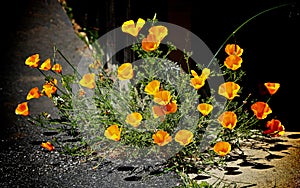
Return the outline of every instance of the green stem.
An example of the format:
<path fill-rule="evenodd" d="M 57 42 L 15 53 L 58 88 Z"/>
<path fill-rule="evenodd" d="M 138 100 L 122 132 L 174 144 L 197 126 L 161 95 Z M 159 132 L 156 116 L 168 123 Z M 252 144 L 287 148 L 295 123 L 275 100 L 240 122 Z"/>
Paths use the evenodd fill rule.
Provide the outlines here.
<path fill-rule="evenodd" d="M 62 53 L 58 48 L 54 47 L 55 51 L 57 51 L 62 57 L 71 67 L 74 71 L 75 72 L 81 77 L 83 77 L 81 75 L 77 70 L 69 61 Z"/>
<path fill-rule="evenodd" d="M 286 3 L 288 4 L 284 4 L 273 7 L 265 10 L 256 14 L 248 19 L 236 28 L 225 40 L 214 55 L 207 67 L 209 67 L 216 57 L 223 47 L 227 42 L 230 38 L 234 36 L 236 32 L 237 32 L 244 26 L 249 22 L 259 16 L 263 14 L 272 10 L 276 9 L 289 5 L 291 5 L 291 3 Z"/>

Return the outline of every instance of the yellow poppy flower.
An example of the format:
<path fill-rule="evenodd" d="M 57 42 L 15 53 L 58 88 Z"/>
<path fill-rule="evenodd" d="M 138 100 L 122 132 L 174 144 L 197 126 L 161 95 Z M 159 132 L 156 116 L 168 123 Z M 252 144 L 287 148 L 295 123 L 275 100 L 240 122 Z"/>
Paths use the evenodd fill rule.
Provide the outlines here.
<path fill-rule="evenodd" d="M 180 130 L 176 133 L 175 137 L 175 141 L 179 143 L 181 145 L 185 146 L 192 142 L 193 138 L 193 134 L 191 131 L 187 130 L 186 130 L 182 129 L 184 130 Z"/>
<path fill-rule="evenodd" d="M 154 102 L 161 105 L 167 105 L 171 100 L 171 93 L 169 91 L 163 90 L 164 91 L 159 91 L 154 94 Z"/>
<path fill-rule="evenodd" d="M 203 116 L 206 116 L 213 110 L 213 106 L 210 104 L 205 103 L 200 103 L 202 104 L 198 104 L 197 108 L 199 112 L 200 111 Z"/>
<path fill-rule="evenodd" d="M 136 37 L 144 25 L 145 24 L 145 20 L 141 18 L 140 17 L 137 21 L 136 25 L 133 20 L 129 20 L 123 23 L 121 28 L 123 32 L 127 33 L 135 37 Z"/>
<path fill-rule="evenodd" d="M 42 95 L 41 92 L 40 92 L 38 87 L 35 87 L 33 88 L 29 91 L 27 95 L 26 100 L 29 100 L 33 98 L 38 98 Z"/>
<path fill-rule="evenodd" d="M 35 68 L 39 66 L 40 61 L 39 54 L 35 54 L 33 55 L 32 55 L 25 60 L 25 64 L 29 66 L 30 67 L 31 67 Z"/>
<path fill-rule="evenodd" d="M 147 94 L 152 95 L 153 95 L 159 91 L 160 87 L 160 82 L 158 80 L 154 80 L 152 81 L 146 85 L 145 89 L 144 90 Z"/>
<path fill-rule="evenodd" d="M 79 82 L 80 85 L 86 87 L 90 89 L 94 89 L 96 86 L 95 77 L 95 73 L 86 73 Z"/>
<path fill-rule="evenodd" d="M 41 65 L 39 69 L 42 70 L 47 71 L 51 69 L 51 59 L 49 58 L 47 58 Z"/>
<path fill-rule="evenodd" d="M 138 127 L 142 120 L 142 115 L 138 112 L 134 112 L 132 113 L 127 115 L 126 118 L 126 122 L 134 127 Z"/>
<path fill-rule="evenodd" d="M 121 133 L 122 129 L 120 128 L 119 130 L 118 125 L 114 124 L 115 125 L 112 125 L 105 130 L 104 135 L 107 138 L 115 141 L 119 141 L 121 137 Z"/>
<path fill-rule="evenodd" d="M 58 73 L 62 73 L 62 66 L 59 64 L 57 63 L 53 65 L 51 69 L 53 71 Z"/>
<path fill-rule="evenodd" d="M 54 79 L 51 81 L 46 81 L 43 86 L 43 88 L 41 92 L 42 93 L 46 95 L 46 96 L 50 98 L 52 97 L 52 93 L 53 95 L 57 90 L 57 86 L 56 88 L 57 82 L 57 81 L 58 80 Z"/>
<path fill-rule="evenodd" d="M 240 88 L 241 87 L 237 84 L 233 82 L 226 82 L 220 85 L 218 90 L 218 94 L 223 96 L 227 98 L 228 100 L 232 100 L 235 97 L 239 96 L 238 93 L 238 92 Z"/>
<path fill-rule="evenodd" d="M 125 80 L 132 79 L 134 74 L 133 71 L 132 64 L 130 63 L 124 63 L 118 67 L 118 74 L 117 76 L 119 80 Z"/>

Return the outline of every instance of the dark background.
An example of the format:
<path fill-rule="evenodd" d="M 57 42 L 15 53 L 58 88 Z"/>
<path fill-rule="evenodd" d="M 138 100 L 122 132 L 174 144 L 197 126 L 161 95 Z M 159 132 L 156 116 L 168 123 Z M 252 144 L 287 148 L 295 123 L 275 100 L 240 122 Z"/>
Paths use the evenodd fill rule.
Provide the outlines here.
<path fill-rule="evenodd" d="M 269 8 L 287 3 L 292 3 L 291 5 L 276 9 L 259 16 L 247 24 L 236 33 L 234 40 L 228 42 L 237 42 L 244 50 L 242 68 L 247 72 L 247 80 L 244 81 L 246 85 L 245 92 L 248 91 L 259 98 L 266 97 L 266 93 L 262 84 L 267 81 L 282 83 L 279 91 L 274 95 L 269 103 L 273 111 L 272 116 L 280 119 L 287 129 L 293 131 L 295 130 L 300 131 L 300 126 L 297 120 L 299 108 L 298 89 L 299 43 L 299 3 L 295 1 L 279 0 L 267 0 L 261 1 L 257 0 L 247 1 L 215 1 L 169 0 L 104 0 L 100 1 L 84 0 L 67 0 L 67 5 L 72 8 L 73 17 L 78 24 L 91 30 L 97 30 L 100 36 L 110 30 L 121 26 L 125 20 L 143 18 L 152 18 L 156 12 L 158 20 L 171 23 L 176 24 L 189 30 L 195 34 L 206 43 L 214 54 L 226 38 L 241 24 L 246 20 L 256 14 Z M 3 36 L 9 34 L 18 24 L 27 5 L 30 0 L 18 2 L 18 6 L 9 1 L 7 6 L 10 10 L 9 16 L 2 11 L 1 16 L 5 27 Z M 11 45 L 4 36 L 2 48 L 4 52 Z M 219 57 L 221 59 L 225 57 L 222 50 Z"/>
<path fill-rule="evenodd" d="M 267 0 L 261 1 L 257 0 L 245 1 L 220 1 L 164 0 L 153 0 L 149 1 L 133 0 L 128 0 L 118 1 L 114 0 L 94 2 L 73 0 L 67 0 L 67 4 L 73 8 L 73 15 L 77 23 L 86 28 L 98 30 L 100 35 L 105 33 L 111 29 L 121 26 L 125 20 L 143 18 L 152 18 L 156 12 L 159 21 L 167 22 L 178 25 L 187 29 L 195 34 L 206 43 L 214 54 L 226 38 L 241 24 L 249 18 L 260 12 L 279 5 L 290 3 L 290 5 L 272 10 L 257 17 L 253 20 L 249 22 L 237 32 L 234 39 L 229 40 L 230 43 L 236 42 L 244 49 L 242 69 L 247 72 L 247 78 L 244 82 L 245 87 L 243 92 L 251 92 L 253 96 L 263 100 L 268 96 L 262 84 L 267 81 L 274 82 L 279 82 L 281 86 L 277 93 L 273 96 L 269 104 L 273 111 L 272 116 L 281 120 L 288 130 L 300 130 L 300 126 L 297 122 L 297 113 L 299 110 L 297 88 L 298 84 L 299 42 L 299 3 L 283 0 Z M 218 54 L 220 59 L 224 58 L 225 54 L 223 50 Z"/>

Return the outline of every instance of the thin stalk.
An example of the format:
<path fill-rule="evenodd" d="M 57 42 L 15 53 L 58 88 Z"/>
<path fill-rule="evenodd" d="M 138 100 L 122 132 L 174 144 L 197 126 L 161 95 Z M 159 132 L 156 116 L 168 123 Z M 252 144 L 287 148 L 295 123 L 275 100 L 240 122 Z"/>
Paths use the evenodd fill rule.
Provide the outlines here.
<path fill-rule="evenodd" d="M 289 5 L 291 5 L 291 3 L 286 3 L 288 4 L 284 4 L 273 7 L 265 10 L 256 14 L 248 19 L 236 28 L 225 40 L 221 45 L 217 51 L 214 55 L 207 67 L 209 67 L 212 63 L 223 47 L 231 37 L 233 37 L 235 34 L 236 33 L 244 26 L 249 22 L 256 18 L 257 17 L 263 14 L 272 10 L 276 9 Z"/>
<path fill-rule="evenodd" d="M 74 71 L 75 72 L 81 77 L 83 77 L 81 75 L 77 70 L 69 61 L 62 53 L 59 49 L 55 47 L 55 51 L 57 51 L 62 57 L 71 67 Z"/>

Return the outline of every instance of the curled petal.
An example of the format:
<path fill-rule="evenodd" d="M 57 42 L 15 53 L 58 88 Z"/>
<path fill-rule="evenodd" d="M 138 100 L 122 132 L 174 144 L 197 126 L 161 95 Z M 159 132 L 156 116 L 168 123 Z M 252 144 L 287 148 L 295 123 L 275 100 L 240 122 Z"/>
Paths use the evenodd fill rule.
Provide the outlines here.
<path fill-rule="evenodd" d="M 155 105 L 152 107 L 152 110 L 154 118 L 156 118 L 161 117 L 165 115 L 165 111 L 163 106 Z"/>

